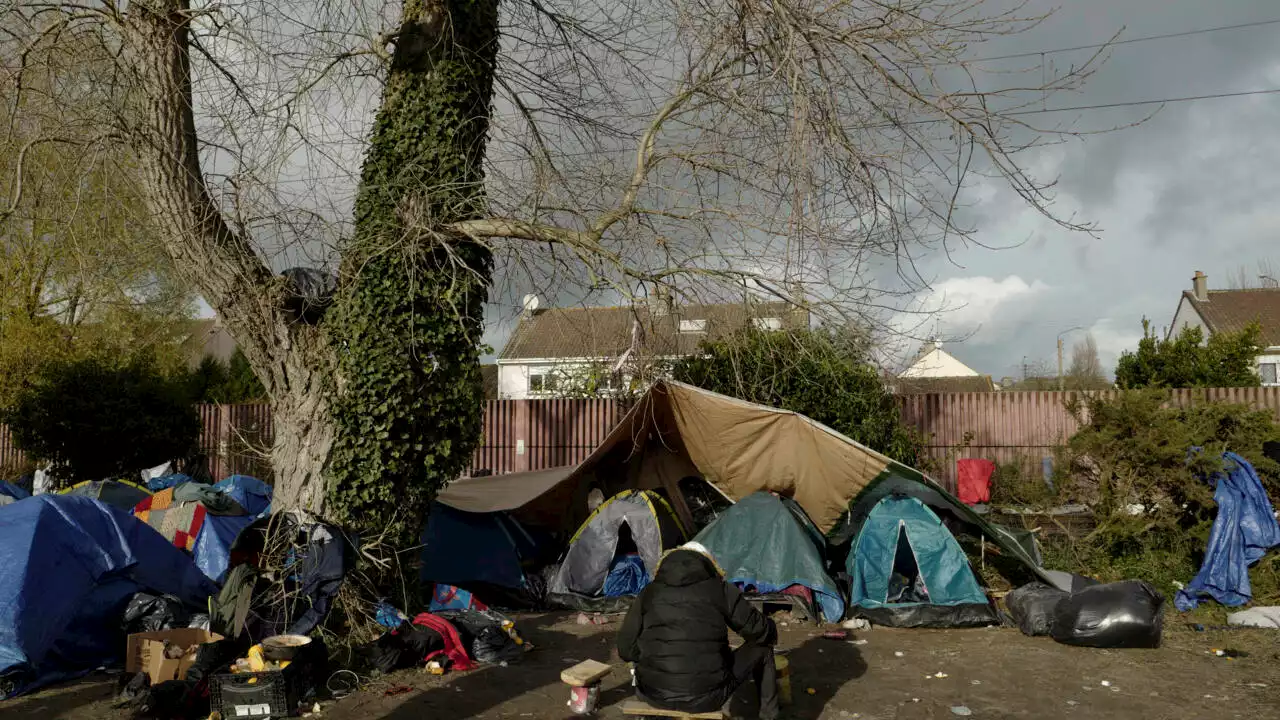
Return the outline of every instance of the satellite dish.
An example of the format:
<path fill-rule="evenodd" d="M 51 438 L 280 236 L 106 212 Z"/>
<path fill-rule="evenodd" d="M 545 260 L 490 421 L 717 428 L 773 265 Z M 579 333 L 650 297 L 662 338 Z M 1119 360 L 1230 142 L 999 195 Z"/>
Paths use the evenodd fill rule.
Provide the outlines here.
<path fill-rule="evenodd" d="M 525 312 L 531 314 L 538 309 L 540 303 L 539 298 L 536 294 L 526 294 L 522 299 L 522 307 Z"/>

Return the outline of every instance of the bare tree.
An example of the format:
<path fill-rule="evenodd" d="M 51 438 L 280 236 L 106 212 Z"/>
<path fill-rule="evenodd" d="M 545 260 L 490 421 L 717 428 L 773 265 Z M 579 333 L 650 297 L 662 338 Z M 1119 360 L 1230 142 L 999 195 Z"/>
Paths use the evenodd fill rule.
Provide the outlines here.
<path fill-rule="evenodd" d="M 862 0 L 833 4 L 809 0 L 639 3 L 404 0 L 403 5 L 259 0 L 204 5 L 182 0 L 62 3 L 28 0 L 10 11 L 9 57 L 22 58 L 69 35 L 96 40 L 114 56 L 113 115 L 103 133 L 134 151 L 163 249 L 222 317 L 262 379 L 274 404 L 277 507 L 323 507 L 325 471 L 342 480 L 354 464 L 387 481 L 366 497 L 389 503 L 403 490 L 421 502 L 465 462 L 478 432 L 477 314 L 496 271 L 553 284 L 572 282 L 629 299 L 663 285 L 681 297 L 753 293 L 805 305 L 823 316 L 874 325 L 894 302 L 927 286 L 915 259 L 977 241 L 966 218 L 965 188 L 972 173 L 1000 180 L 1046 217 L 1074 231 L 1093 227 L 1052 213 L 1051 181 L 1033 178 L 1018 159 L 1026 150 L 1076 134 L 1077 128 L 1035 124 L 1049 94 L 1077 88 L 1095 69 L 1097 56 L 1060 74 L 1038 67 L 991 75 L 970 59 L 981 42 L 1027 29 L 1041 19 L 974 0 Z M 280 257 L 305 253 L 340 271 L 339 303 L 320 326 L 301 323 L 287 311 L 290 289 L 276 274 Z M 364 157 L 359 184 L 348 170 Z"/>
<path fill-rule="evenodd" d="M 1099 356 L 1096 340 L 1092 334 L 1088 332 L 1083 339 L 1075 343 L 1072 348 L 1071 362 L 1067 371 L 1065 382 L 1066 388 L 1072 390 L 1091 390 L 1104 389 L 1110 385 L 1106 379 L 1106 373 Z"/>
<path fill-rule="evenodd" d="M 1228 288 L 1233 290 L 1256 289 L 1275 289 L 1280 288 L 1280 271 L 1269 258 L 1258 259 L 1255 270 L 1251 272 L 1247 267 L 1241 266 L 1228 276 Z"/>

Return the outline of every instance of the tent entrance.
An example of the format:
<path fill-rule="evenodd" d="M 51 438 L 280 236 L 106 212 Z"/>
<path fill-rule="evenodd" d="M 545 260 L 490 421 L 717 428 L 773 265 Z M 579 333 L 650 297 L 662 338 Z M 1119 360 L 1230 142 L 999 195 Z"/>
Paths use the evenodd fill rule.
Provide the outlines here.
<path fill-rule="evenodd" d="M 905 522 L 900 521 L 892 567 L 885 600 L 885 604 L 909 604 L 930 602 L 928 590 L 919 566 L 915 551 L 910 541 Z"/>

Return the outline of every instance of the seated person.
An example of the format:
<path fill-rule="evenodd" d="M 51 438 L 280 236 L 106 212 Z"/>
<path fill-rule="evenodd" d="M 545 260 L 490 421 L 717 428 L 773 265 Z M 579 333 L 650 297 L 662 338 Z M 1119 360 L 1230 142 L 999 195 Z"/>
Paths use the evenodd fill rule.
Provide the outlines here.
<path fill-rule="evenodd" d="M 634 663 L 638 698 L 656 707 L 690 713 L 710 712 L 721 708 L 749 677 L 754 677 L 759 691 L 760 720 L 775 720 L 779 712 L 773 648 L 778 635 L 774 623 L 754 608 L 736 587 L 726 581 L 710 553 L 701 544 L 690 542 L 667 554 L 660 563 L 655 577 L 634 602 L 622 626 L 617 641 L 621 659 Z M 746 643 L 734 652 L 729 649 L 728 629 L 738 633 Z"/>

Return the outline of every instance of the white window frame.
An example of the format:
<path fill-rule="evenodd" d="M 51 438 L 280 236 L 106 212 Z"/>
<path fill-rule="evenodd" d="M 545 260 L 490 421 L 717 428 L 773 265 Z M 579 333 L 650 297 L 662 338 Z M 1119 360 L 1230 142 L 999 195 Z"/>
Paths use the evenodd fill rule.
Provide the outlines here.
<path fill-rule="evenodd" d="M 1265 386 L 1275 386 L 1280 385 L 1280 363 L 1272 362 L 1264 362 L 1258 364 L 1258 370 L 1261 383 Z M 1271 377 L 1268 381 L 1263 372 L 1263 367 L 1269 367 L 1271 370 Z"/>
<path fill-rule="evenodd" d="M 528 376 L 527 390 L 530 395 L 548 395 L 557 392 L 560 388 L 561 380 L 560 373 L 553 369 L 545 369 L 547 370 L 531 371 Z M 535 378 L 539 378 L 539 383 L 542 387 L 535 388 Z M 552 380 L 548 386 L 548 379 Z"/>
<path fill-rule="evenodd" d="M 705 333 L 707 329 L 707 319 L 703 318 L 697 318 L 695 319 L 681 319 L 679 322 L 679 333 L 686 334 Z"/>

